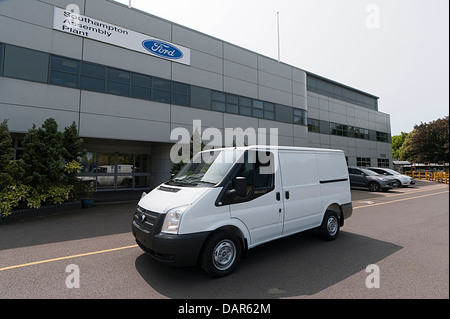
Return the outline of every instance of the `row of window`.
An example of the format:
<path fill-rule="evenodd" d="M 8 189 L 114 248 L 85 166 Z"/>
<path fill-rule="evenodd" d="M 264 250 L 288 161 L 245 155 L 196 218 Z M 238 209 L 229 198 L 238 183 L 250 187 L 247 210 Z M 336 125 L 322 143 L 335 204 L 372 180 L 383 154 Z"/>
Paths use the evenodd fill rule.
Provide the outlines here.
<path fill-rule="evenodd" d="M 55 85 L 117 95 L 159 102 L 188 106 L 189 104 L 189 86 L 185 84 L 122 70 L 88 62 L 75 60 L 52 55 L 50 59 L 50 70 L 49 83 Z"/>
<path fill-rule="evenodd" d="M 389 143 L 389 134 L 362 128 L 336 123 L 309 118 L 307 120 L 308 131 L 310 132 L 348 137 L 368 140 Z"/>
<path fill-rule="evenodd" d="M 346 125 L 313 119 L 307 119 L 307 111 L 300 109 L 241 96 L 177 82 L 157 77 L 137 73 L 89 62 L 58 56 L 21 47 L 0 43 L 0 75 L 16 78 L 85 90 L 117 95 L 158 102 L 192 107 L 288 123 L 307 126 L 309 131 L 323 134 L 327 134 L 385 142 L 389 142 L 389 134 Z M 315 88 L 334 90 L 343 94 L 347 89 L 308 75 L 308 89 Z M 353 93 L 362 95 L 358 91 Z M 377 99 L 372 98 L 375 104 Z"/>
<path fill-rule="evenodd" d="M 306 126 L 307 112 L 304 110 L 284 105 L 271 103 L 233 94 L 216 91 L 209 89 L 142 74 L 98 64 L 54 55 L 12 45 L 0 44 L 0 75 L 10 77 L 72 88 L 116 95 L 177 105 L 186 106 L 277 121 L 296 124 Z"/>
<path fill-rule="evenodd" d="M 314 76 L 310 74 L 307 74 L 307 89 L 308 91 L 316 93 L 330 97 L 357 105 L 375 110 L 378 110 L 378 99 L 376 98 L 351 89 L 339 85 Z"/>
<path fill-rule="evenodd" d="M 356 163 L 358 167 L 372 167 L 370 158 L 357 157 L 357 163 Z M 390 168 L 389 163 L 389 159 L 377 158 L 377 167 L 379 167 Z M 348 160 L 348 156 L 345 157 L 347 165 L 348 166 L 349 165 Z M 351 170 L 350 167 L 349 170 Z"/>

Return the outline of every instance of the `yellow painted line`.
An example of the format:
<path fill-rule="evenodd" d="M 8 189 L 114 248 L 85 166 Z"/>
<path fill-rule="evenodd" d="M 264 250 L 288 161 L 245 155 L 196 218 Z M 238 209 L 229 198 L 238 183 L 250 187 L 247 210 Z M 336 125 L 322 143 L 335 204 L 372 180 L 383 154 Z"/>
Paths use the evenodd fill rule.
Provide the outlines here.
<path fill-rule="evenodd" d="M 432 196 L 442 194 L 447 193 L 450 191 L 446 191 L 437 193 L 422 195 L 420 196 L 410 197 L 402 199 L 395 200 L 386 202 L 372 204 L 361 206 L 353 207 L 353 209 L 357 209 L 362 208 L 375 206 L 387 204 L 404 201 L 420 198 Z"/>
<path fill-rule="evenodd" d="M 130 245 L 132 246 L 127 246 L 110 249 L 92 252 L 82 254 L 67 256 L 56 258 L 44 260 L 28 263 L 17 265 L 1 268 L 0 267 L 0 271 L 8 270 L 13 269 L 30 266 L 35 265 L 52 262 L 64 260 L 69 259 L 82 257 L 100 254 L 111 252 L 128 249 L 137 247 L 139 245 Z"/>
<path fill-rule="evenodd" d="M 398 196 L 411 194 L 416 193 L 426 192 L 430 191 L 443 189 L 447 189 L 449 187 L 442 186 L 440 187 L 434 187 L 427 189 L 413 190 L 408 192 L 404 192 L 400 193 L 392 194 L 384 196 L 386 198 Z M 393 189 L 394 191 L 396 190 L 394 189 Z"/>

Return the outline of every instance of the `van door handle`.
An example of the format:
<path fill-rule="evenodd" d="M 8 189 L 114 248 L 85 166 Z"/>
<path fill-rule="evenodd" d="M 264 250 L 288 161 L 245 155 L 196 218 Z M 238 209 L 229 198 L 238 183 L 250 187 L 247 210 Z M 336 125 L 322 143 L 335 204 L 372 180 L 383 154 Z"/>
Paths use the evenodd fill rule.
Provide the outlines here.
<path fill-rule="evenodd" d="M 288 199 L 289 199 L 290 196 L 289 191 L 286 191 L 285 194 L 285 198 Z"/>
<path fill-rule="evenodd" d="M 278 192 L 277 191 L 276 196 L 277 201 L 280 201 L 281 197 L 280 192 Z"/>

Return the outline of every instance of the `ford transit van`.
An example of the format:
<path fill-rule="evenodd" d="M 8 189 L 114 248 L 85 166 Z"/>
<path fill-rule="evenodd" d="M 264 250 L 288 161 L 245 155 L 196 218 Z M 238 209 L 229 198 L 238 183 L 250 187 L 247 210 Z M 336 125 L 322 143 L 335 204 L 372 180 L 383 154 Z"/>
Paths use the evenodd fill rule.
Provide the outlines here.
<path fill-rule="evenodd" d="M 210 276 L 219 277 L 231 274 L 242 256 L 246 256 L 249 249 L 264 243 L 310 229 L 318 228 L 320 236 L 327 240 L 335 240 L 345 220 L 352 215 L 352 206 L 348 171 L 343 151 L 336 150 L 290 147 L 251 146 L 217 149 L 198 153 L 178 174 L 140 199 L 132 223 L 132 232 L 139 246 L 156 260 L 170 265 L 185 266 L 199 264 Z"/>

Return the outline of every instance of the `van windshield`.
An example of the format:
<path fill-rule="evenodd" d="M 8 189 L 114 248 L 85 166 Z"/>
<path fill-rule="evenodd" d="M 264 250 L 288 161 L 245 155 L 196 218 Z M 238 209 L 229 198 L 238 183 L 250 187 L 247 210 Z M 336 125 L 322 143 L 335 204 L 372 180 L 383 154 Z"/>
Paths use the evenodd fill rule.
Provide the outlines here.
<path fill-rule="evenodd" d="M 211 187 L 221 182 L 237 159 L 242 155 L 243 150 L 233 149 L 227 149 L 225 150 L 209 151 L 198 153 L 181 169 L 179 173 L 174 176 L 167 184 L 171 185 L 186 186 L 209 186 Z"/>

